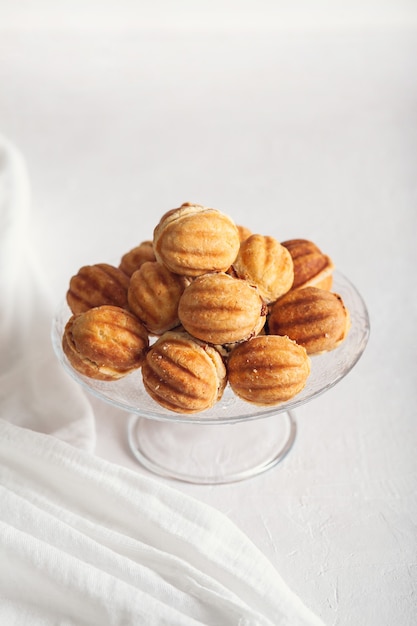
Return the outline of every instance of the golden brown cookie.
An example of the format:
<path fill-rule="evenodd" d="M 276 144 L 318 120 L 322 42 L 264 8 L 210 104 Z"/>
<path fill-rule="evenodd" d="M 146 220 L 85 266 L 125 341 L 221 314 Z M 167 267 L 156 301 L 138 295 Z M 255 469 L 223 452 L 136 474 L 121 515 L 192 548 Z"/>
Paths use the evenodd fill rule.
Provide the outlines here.
<path fill-rule="evenodd" d="M 272 305 L 268 321 L 269 334 L 286 335 L 307 349 L 307 353 L 314 354 L 326 352 L 335 348 L 346 338 L 350 325 L 350 316 L 340 295 L 315 287 L 300 288 L 289 292 Z"/>
<path fill-rule="evenodd" d="M 122 308 L 109 305 L 103 305 L 71 317 L 67 323 L 64 331 L 62 343 L 64 353 L 72 367 L 85 376 L 95 379 L 108 381 L 115 380 L 124 376 L 141 366 L 148 347 L 148 334 L 141 322 L 131 313 Z"/>
<path fill-rule="evenodd" d="M 142 264 L 148 261 L 156 261 L 153 249 L 153 245 L 152 241 L 144 241 L 123 255 L 120 261 L 119 267 L 124 273 L 130 277 L 136 270 L 140 268 Z"/>
<path fill-rule="evenodd" d="M 150 348 L 142 367 L 142 376 L 145 389 L 156 402 L 167 409 L 178 413 L 191 414 L 206 410 L 214 405 L 222 396 L 226 383 L 226 371 L 222 358 L 215 348 L 198 341 L 184 332 L 168 331 L 157 340 Z"/>
<path fill-rule="evenodd" d="M 185 330 L 198 339 L 214 344 L 224 344 L 242 341 L 260 332 L 266 320 L 266 306 L 257 289 L 245 281 L 232 277 L 225 273 L 211 273 L 196 278 L 184 291 L 180 299 L 178 310 L 179 318 Z"/>
<path fill-rule="evenodd" d="M 208 272 L 225 271 L 229 268 L 238 253 L 240 241 L 238 229 L 230 217 L 215 209 L 187 203 L 178 208 L 170 211 L 163 216 L 154 231 L 153 245 L 156 259 L 165 265 L 174 273 L 192 277 L 198 276 Z"/>
<path fill-rule="evenodd" d="M 290 290 L 294 279 L 293 261 L 290 252 L 273 237 L 257 234 L 253 234 L 241 243 L 239 252 L 233 264 L 233 268 L 236 276 L 245 280 L 256 286 L 266 303 L 271 303 Z"/>
<path fill-rule="evenodd" d="M 91 308 L 103 305 L 111 305 L 123 307 L 127 306 L 127 294 L 129 279 L 120 269 L 105 263 L 100 263 L 92 265 L 84 266 L 70 280 L 69 288 L 66 295 L 67 302 L 73 314 L 79 314 Z"/>
<path fill-rule="evenodd" d="M 293 239 L 281 243 L 288 250 L 293 258 L 294 272 L 294 279 L 292 287 L 294 289 L 312 286 L 329 290 L 332 288 L 334 265 L 330 257 L 326 255 L 311 241 L 304 239 Z"/>
<path fill-rule="evenodd" d="M 178 308 L 179 300 L 189 281 L 185 277 L 173 273 L 159 262 L 144 262 L 139 269 L 131 276 L 128 292 L 128 303 L 130 309 L 143 323 L 151 335 L 159 335 L 179 325 Z"/>
<path fill-rule="evenodd" d="M 305 387 L 310 371 L 310 360 L 305 349 L 287 337 L 275 335 L 262 335 L 251 339 L 238 345 L 232 352 L 227 363 L 227 369 L 229 384 L 236 395 L 248 402 L 258 405 L 275 405 L 290 400 Z"/>
<path fill-rule="evenodd" d="M 237 226 L 239 234 L 239 238 L 241 242 L 245 240 L 252 235 L 252 232 L 248 227 L 241 225 L 238 224 Z"/>

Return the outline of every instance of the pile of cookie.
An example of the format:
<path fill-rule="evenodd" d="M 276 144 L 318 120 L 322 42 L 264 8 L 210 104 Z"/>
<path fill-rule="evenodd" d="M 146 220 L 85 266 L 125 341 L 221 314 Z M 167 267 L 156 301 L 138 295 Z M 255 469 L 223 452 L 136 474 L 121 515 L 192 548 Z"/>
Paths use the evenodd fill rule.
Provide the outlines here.
<path fill-rule="evenodd" d="M 275 405 L 290 400 L 305 387 L 311 368 L 310 356 L 333 350 L 346 338 L 350 324 L 349 313 L 340 295 L 331 292 L 334 264 L 312 241 L 302 239 L 280 242 L 268 235 L 254 234 L 221 211 L 196 204 L 186 203 L 162 215 L 154 230 L 152 240 L 143 242 L 122 256 L 118 266 L 102 263 L 82 267 L 70 280 L 66 297 L 71 313 L 62 337 L 63 350 L 72 367 L 84 376 L 105 381 L 114 381 L 140 368 L 145 390 L 159 405 L 173 412 L 188 414 L 204 411 L 220 400 L 227 384 L 243 400 L 261 406 Z"/>

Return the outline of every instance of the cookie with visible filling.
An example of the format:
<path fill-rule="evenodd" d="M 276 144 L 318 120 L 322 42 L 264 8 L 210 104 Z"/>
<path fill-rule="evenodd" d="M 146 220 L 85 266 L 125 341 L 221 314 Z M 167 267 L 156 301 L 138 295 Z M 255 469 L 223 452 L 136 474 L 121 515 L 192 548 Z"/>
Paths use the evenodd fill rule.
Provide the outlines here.
<path fill-rule="evenodd" d="M 293 260 L 294 272 L 294 280 L 292 285 L 292 289 L 313 286 L 331 291 L 333 280 L 334 263 L 329 256 L 324 254 L 316 244 L 306 239 L 293 239 L 282 242 L 282 244 L 290 253 Z"/>
<path fill-rule="evenodd" d="M 94 379 L 106 381 L 116 380 L 141 367 L 149 344 L 148 334 L 142 323 L 130 312 L 122 308 L 109 305 L 102 305 L 88 310 L 78 315 L 72 315 L 65 327 L 62 340 L 63 350 L 71 366 L 81 374 Z"/>
<path fill-rule="evenodd" d="M 150 347 L 142 367 L 142 375 L 144 387 L 148 393 L 158 404 L 171 411 L 179 413 L 190 414 L 203 411 L 213 406 L 222 396 L 226 383 L 226 369 L 220 354 L 213 346 L 200 342 L 185 332 L 167 331 Z"/>

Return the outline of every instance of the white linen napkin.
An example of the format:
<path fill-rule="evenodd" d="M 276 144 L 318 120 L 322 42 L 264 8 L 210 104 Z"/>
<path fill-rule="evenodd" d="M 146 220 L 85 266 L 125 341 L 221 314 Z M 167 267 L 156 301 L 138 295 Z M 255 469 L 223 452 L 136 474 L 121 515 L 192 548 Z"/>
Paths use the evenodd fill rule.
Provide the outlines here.
<path fill-rule="evenodd" d="M 0 623 L 9 625 L 54 626 L 58 624 L 95 626 L 120 625 L 195 626 L 199 624 L 218 626 L 319 626 L 323 623 L 312 614 L 290 590 L 270 563 L 239 529 L 221 513 L 159 482 L 103 460 L 49 435 L 34 432 L 0 420 Z"/>
<path fill-rule="evenodd" d="M 53 312 L 52 301 L 31 246 L 30 229 L 31 222 L 29 181 L 24 160 L 12 143 L 0 135 L 0 417 L 16 424 L 54 435 L 82 448 L 93 450 L 95 445 L 95 429 L 92 409 L 81 389 L 57 364 L 50 338 L 50 329 Z"/>

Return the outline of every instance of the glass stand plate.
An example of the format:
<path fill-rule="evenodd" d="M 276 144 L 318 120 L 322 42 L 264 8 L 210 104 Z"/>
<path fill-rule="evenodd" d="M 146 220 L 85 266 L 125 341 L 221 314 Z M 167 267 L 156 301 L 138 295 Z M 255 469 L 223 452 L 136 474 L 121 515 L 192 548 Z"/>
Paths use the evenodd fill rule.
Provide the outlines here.
<path fill-rule="evenodd" d="M 58 359 L 69 374 L 88 391 L 100 399 L 132 414 L 129 426 L 128 438 L 132 454 L 147 469 L 160 475 L 190 482 L 205 484 L 232 482 L 258 474 L 276 465 L 288 452 L 294 441 L 296 431 L 294 410 L 328 390 L 344 378 L 357 362 L 365 349 L 370 331 L 369 318 L 365 303 L 354 285 L 341 272 L 335 272 L 332 290 L 341 295 L 349 311 L 351 319 L 351 328 L 345 341 L 333 351 L 311 357 L 311 373 L 304 389 L 290 401 L 273 407 L 259 407 L 241 400 L 227 387 L 221 400 L 212 408 L 199 414 L 183 415 L 168 411 L 153 401 L 144 389 L 140 369 L 115 382 L 96 381 L 81 375 L 70 366 L 62 350 L 62 336 L 65 325 L 71 314 L 65 301 L 57 310 L 52 325 L 52 343 Z"/>

